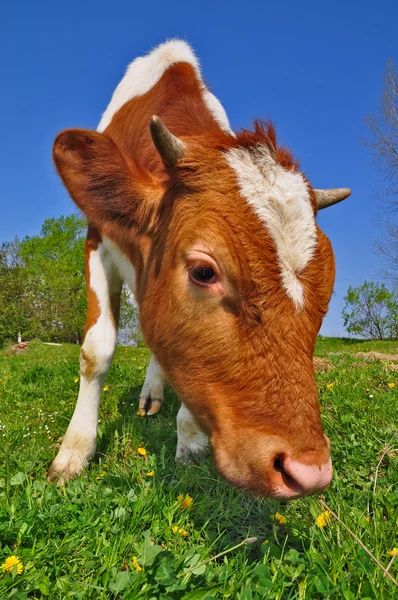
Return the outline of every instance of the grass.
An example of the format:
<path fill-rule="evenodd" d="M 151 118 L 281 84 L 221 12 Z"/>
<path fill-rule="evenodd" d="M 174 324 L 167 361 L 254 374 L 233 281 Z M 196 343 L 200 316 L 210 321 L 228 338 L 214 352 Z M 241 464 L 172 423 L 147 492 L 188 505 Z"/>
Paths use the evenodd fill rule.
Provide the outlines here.
<path fill-rule="evenodd" d="M 179 599 L 190 600 L 230 598 L 234 600 L 327 598 L 398 599 L 398 589 L 335 518 L 324 519 L 325 527 L 318 527 L 315 520 L 324 510 L 316 496 L 288 503 L 257 499 L 226 484 L 216 473 L 209 457 L 205 463 L 187 467 L 175 466 L 177 398 L 169 388 L 162 411 L 155 418 L 136 417 L 139 391 L 150 356 L 146 349 L 118 348 L 103 396 L 100 415 L 98 451 L 86 475 L 60 488 L 46 482 L 46 472 L 73 411 L 78 388 L 78 346 L 52 347 L 33 342 L 25 354 L 18 355 L 0 351 L 0 564 L 15 554 L 23 564 L 23 572 L 0 573 L 0 598 L 101 599 Z M 319 339 L 316 354 L 332 359 L 332 370 L 317 376 L 325 433 L 331 437 L 335 471 L 332 484 L 322 498 L 385 567 L 390 561 L 389 551 L 398 546 L 398 436 L 398 373 L 386 371 L 384 362 L 364 363 L 354 355 L 358 351 L 398 352 L 396 343 Z M 256 536 L 258 542 L 240 547 L 192 571 L 194 566 L 252 536 Z M 193 498 L 192 504 L 184 509 L 179 494 Z M 398 559 L 390 565 L 391 576 L 398 578 Z M 281 523 L 274 516 L 276 511 L 287 520 Z M 147 449 L 144 457 L 137 452 L 138 447 Z"/>

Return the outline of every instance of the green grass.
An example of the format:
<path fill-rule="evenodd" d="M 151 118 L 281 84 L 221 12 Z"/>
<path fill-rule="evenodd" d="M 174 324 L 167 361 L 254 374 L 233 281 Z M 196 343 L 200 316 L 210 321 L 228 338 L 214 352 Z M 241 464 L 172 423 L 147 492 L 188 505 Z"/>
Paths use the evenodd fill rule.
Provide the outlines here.
<path fill-rule="evenodd" d="M 162 411 L 154 418 L 136 417 L 139 391 L 150 356 L 147 350 L 118 348 L 107 382 L 109 390 L 103 393 L 100 417 L 98 451 L 85 477 L 69 482 L 64 489 L 48 483 L 45 475 L 73 411 L 78 385 L 78 346 L 51 347 L 34 342 L 22 356 L 0 351 L 0 565 L 8 556 L 17 555 L 25 566 L 22 574 L 0 574 L 0 599 L 47 598 L 52 600 L 68 598 L 183 599 L 249 599 L 360 598 L 398 598 L 398 588 L 388 580 L 353 538 L 332 518 L 324 529 L 316 526 L 316 517 L 323 511 L 316 497 L 285 503 L 258 499 L 230 487 L 216 473 L 210 460 L 187 467 L 175 466 L 177 398 L 169 388 Z M 398 425 L 398 373 L 386 371 L 382 361 L 361 366 L 356 351 L 398 352 L 397 345 L 389 342 L 363 342 L 320 338 L 316 354 L 332 359 L 333 370 L 317 376 L 325 432 L 331 437 L 335 472 L 332 485 L 323 496 L 328 504 L 385 566 L 389 563 L 388 551 L 398 546 L 398 439 L 393 437 Z M 181 577 L 186 570 L 251 536 L 259 538 L 255 544 L 241 547 L 211 563 Z M 378 472 L 376 494 L 373 490 L 376 468 L 383 449 L 391 439 L 393 448 L 384 457 Z M 183 510 L 176 497 L 187 493 L 194 499 L 191 507 Z M 281 525 L 273 517 L 276 510 L 288 519 Z M 398 560 L 390 568 L 391 575 L 398 578 Z M 139 445 L 145 447 L 148 455 L 141 457 L 137 452 Z M 174 525 L 188 533 L 184 536 L 173 532 Z M 144 570 L 134 569 L 133 556 Z M 145 475 L 153 469 L 155 477 Z"/>

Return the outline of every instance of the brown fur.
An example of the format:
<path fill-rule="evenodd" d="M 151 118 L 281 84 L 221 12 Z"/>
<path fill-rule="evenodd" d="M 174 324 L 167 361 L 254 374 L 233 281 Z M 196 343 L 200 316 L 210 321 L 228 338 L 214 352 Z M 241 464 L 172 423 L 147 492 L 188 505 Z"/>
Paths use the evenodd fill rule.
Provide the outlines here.
<path fill-rule="evenodd" d="M 232 482 L 263 494 L 270 494 L 281 478 L 273 472 L 273 462 L 280 451 L 305 464 L 323 464 L 330 454 L 323 434 L 319 411 L 312 359 L 316 336 L 329 303 L 334 281 L 334 259 L 329 239 L 317 228 L 318 244 L 314 257 L 299 277 L 305 289 L 305 307 L 300 313 L 283 290 L 275 245 L 263 224 L 240 194 L 235 174 L 225 161 L 225 152 L 232 147 L 266 144 L 283 168 L 297 170 L 298 164 L 287 150 L 278 146 L 273 126 L 256 121 L 253 132 L 243 131 L 235 138 L 222 130 L 204 104 L 199 83 L 191 66 L 181 62 L 170 68 L 149 92 L 126 103 L 116 114 L 103 134 L 79 130 L 69 130 L 59 135 L 54 145 L 54 157 L 58 170 L 74 200 L 87 216 L 91 225 L 86 251 L 104 235 L 116 242 L 136 268 L 137 291 L 143 334 L 176 391 L 210 437 L 218 469 Z M 217 260 L 226 283 L 226 293 L 221 297 L 206 297 L 186 284 L 186 253 L 198 244 Z M 153 113 L 159 115 L 170 131 L 186 143 L 188 152 L 173 169 L 166 169 L 152 144 L 148 124 Z M 90 324 L 98 317 L 98 304 L 88 285 Z M 315 212 L 315 197 L 310 189 Z"/>

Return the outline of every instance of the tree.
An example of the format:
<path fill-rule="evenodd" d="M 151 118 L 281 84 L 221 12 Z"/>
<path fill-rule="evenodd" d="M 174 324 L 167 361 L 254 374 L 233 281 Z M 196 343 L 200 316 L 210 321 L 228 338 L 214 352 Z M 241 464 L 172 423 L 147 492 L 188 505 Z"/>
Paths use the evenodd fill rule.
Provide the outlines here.
<path fill-rule="evenodd" d="M 25 278 L 19 255 L 19 242 L 16 238 L 13 242 L 3 242 L 0 246 L 0 348 L 6 339 L 16 340 L 19 332 L 26 329 L 27 316 L 24 304 Z"/>
<path fill-rule="evenodd" d="M 73 214 L 66 217 L 45 220 L 39 236 L 27 237 L 20 243 L 19 255 L 25 272 L 25 302 L 28 308 L 27 330 L 23 333 L 27 338 L 37 337 L 43 340 L 60 341 L 81 341 L 85 321 L 86 301 L 84 274 L 84 244 L 86 229 L 85 219 Z"/>
<path fill-rule="evenodd" d="M 85 219 L 75 214 L 65 217 L 45 220 L 39 236 L 27 237 L 20 242 L 3 243 L 0 247 L 0 345 L 7 339 L 15 340 L 20 330 L 24 339 L 39 338 L 44 341 L 73 342 L 82 342 L 87 305 L 84 271 L 84 247 L 87 225 Z M 139 341 L 138 317 L 136 305 L 131 299 L 131 295 L 125 287 L 122 292 L 122 298 L 120 314 L 120 326 L 124 332 L 124 342 Z"/>
<path fill-rule="evenodd" d="M 397 220 L 398 208 L 398 75 L 394 62 L 390 58 L 383 76 L 384 84 L 379 106 L 375 115 L 368 116 L 365 122 L 371 137 L 363 142 L 371 149 L 374 163 L 379 170 L 386 176 L 387 186 L 379 195 L 381 202 L 381 213 L 378 223 L 383 232 L 382 238 L 375 242 L 377 250 L 384 259 L 385 269 L 384 274 L 397 288 L 398 280 L 398 224 Z"/>
<path fill-rule="evenodd" d="M 346 304 L 342 312 L 344 323 L 348 333 L 352 333 L 368 339 L 375 339 L 398 338 L 398 296 L 396 292 L 390 292 L 384 284 L 380 285 L 373 282 L 365 282 L 362 286 L 354 288 L 350 286 L 344 299 Z"/>

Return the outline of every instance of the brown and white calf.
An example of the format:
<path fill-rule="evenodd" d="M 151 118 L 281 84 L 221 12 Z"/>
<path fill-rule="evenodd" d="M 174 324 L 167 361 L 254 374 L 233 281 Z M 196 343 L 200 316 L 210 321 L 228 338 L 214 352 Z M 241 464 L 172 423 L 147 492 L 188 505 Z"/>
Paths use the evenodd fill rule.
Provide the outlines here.
<path fill-rule="evenodd" d="M 218 471 L 231 483 L 268 497 L 293 498 L 325 489 L 332 477 L 330 445 L 322 430 L 312 359 L 315 341 L 333 289 L 335 266 L 330 242 L 316 224 L 316 211 L 348 197 L 350 190 L 314 190 L 288 151 L 277 144 L 273 127 L 257 121 L 253 131 L 232 132 L 223 107 L 204 85 L 196 57 L 185 42 L 173 39 L 133 62 L 115 91 L 96 132 L 71 128 L 57 135 L 53 156 L 59 173 L 75 202 L 87 217 L 86 270 L 88 305 L 86 331 L 81 353 L 80 389 L 76 408 L 58 455 L 50 468 L 50 478 L 70 478 L 82 472 L 95 450 L 100 392 L 112 359 L 116 342 L 121 286 L 127 281 L 139 304 L 142 332 L 153 354 L 141 396 L 139 409 L 149 415 L 160 410 L 165 376 L 183 402 L 177 418 L 178 437 L 177 458 L 184 459 L 203 450 L 209 439 Z"/>

